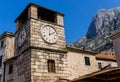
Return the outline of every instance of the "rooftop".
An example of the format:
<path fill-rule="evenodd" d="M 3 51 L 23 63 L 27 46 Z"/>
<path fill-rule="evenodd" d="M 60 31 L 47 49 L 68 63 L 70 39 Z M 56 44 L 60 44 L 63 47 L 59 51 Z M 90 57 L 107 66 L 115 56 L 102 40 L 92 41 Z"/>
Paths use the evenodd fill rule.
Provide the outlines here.
<path fill-rule="evenodd" d="M 83 81 L 88 82 L 88 81 L 95 82 L 119 82 L 120 76 L 119 77 L 120 72 L 120 68 L 116 67 L 111 67 L 113 68 L 110 68 L 98 71 L 94 72 L 93 73 L 82 76 L 78 77 L 80 78 L 76 78 L 72 81 L 69 82 L 85 82 Z"/>
<path fill-rule="evenodd" d="M 6 31 L 4 33 L 0 35 L 0 39 L 4 38 L 6 36 L 14 36 L 14 33 Z"/>
<path fill-rule="evenodd" d="M 95 56 L 98 60 L 99 59 L 111 60 L 116 61 L 116 56 L 114 55 L 100 54 L 98 54 Z"/>
<path fill-rule="evenodd" d="M 98 53 L 90 51 L 79 49 L 79 48 L 67 47 L 67 51 L 68 50 L 75 52 L 85 53 L 93 55 L 99 54 Z"/>
<path fill-rule="evenodd" d="M 15 22 L 19 19 L 26 13 L 28 13 L 28 8 L 31 6 L 35 6 L 39 8 L 40 9 L 47 10 L 51 12 L 60 14 L 64 16 L 64 14 L 60 12 L 59 12 L 46 8 L 33 3 L 29 3 L 25 9 L 23 11 L 15 20 Z"/>
<path fill-rule="evenodd" d="M 116 37 L 120 36 L 120 32 L 116 33 L 109 37 L 112 39 L 116 38 Z"/>

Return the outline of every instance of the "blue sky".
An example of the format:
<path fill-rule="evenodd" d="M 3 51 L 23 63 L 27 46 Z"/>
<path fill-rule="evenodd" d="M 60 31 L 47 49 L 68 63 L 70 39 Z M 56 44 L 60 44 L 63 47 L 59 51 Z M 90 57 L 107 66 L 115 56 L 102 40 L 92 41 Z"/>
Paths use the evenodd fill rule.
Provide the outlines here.
<path fill-rule="evenodd" d="M 41 6 L 49 8 L 65 14 L 64 20 L 65 26 L 65 31 L 66 39 L 67 43 L 76 41 L 83 37 L 86 33 L 91 22 L 92 18 L 99 9 L 108 9 L 118 7 L 120 7 L 120 0 L 10 0 L 12 1 L 6 0 L 0 0 L 0 33 L 1 35 L 4 31 L 8 31 L 15 32 L 15 26 L 16 28 L 14 21 L 17 17 L 28 4 L 30 2 L 36 3 L 37 4 Z"/>

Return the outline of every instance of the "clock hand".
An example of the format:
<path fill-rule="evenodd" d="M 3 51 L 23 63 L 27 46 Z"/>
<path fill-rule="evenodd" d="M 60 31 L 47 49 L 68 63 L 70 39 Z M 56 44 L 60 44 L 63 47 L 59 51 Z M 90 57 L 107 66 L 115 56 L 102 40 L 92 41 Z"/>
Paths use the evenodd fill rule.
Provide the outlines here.
<path fill-rule="evenodd" d="M 55 33 L 56 32 L 52 32 L 52 33 L 49 34 L 51 35 Z"/>
<path fill-rule="evenodd" d="M 49 36 L 50 34 L 50 27 L 49 29 Z"/>

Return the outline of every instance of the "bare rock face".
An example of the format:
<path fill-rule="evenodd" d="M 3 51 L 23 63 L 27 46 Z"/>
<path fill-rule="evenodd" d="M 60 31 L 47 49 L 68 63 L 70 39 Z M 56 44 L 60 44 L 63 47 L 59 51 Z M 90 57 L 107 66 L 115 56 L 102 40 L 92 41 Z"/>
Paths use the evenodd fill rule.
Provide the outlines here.
<path fill-rule="evenodd" d="M 95 16 L 93 18 L 93 20 L 92 20 L 87 33 L 86 36 L 85 36 L 81 39 L 75 42 L 68 44 L 68 46 L 72 47 L 76 47 L 82 49 L 93 51 L 100 53 L 105 53 L 112 54 L 114 53 L 113 49 L 113 45 L 111 39 L 108 37 L 115 33 L 120 31 L 120 8 L 114 8 L 112 9 L 107 10 L 103 9 L 99 10 Z"/>

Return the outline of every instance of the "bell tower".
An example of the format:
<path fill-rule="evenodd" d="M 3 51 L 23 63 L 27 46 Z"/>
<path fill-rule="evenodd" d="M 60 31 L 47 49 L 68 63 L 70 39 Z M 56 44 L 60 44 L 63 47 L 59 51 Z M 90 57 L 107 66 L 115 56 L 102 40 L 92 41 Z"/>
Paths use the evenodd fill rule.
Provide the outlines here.
<path fill-rule="evenodd" d="M 30 3 L 15 21 L 16 23 L 15 43 L 15 54 L 16 58 L 15 67 L 15 81 L 13 82 L 54 82 L 60 79 L 61 78 L 67 78 L 68 76 L 67 67 L 67 54 L 65 37 L 64 32 L 64 19 L 63 21 L 64 14 L 48 9 L 37 5 L 32 3 Z"/>

